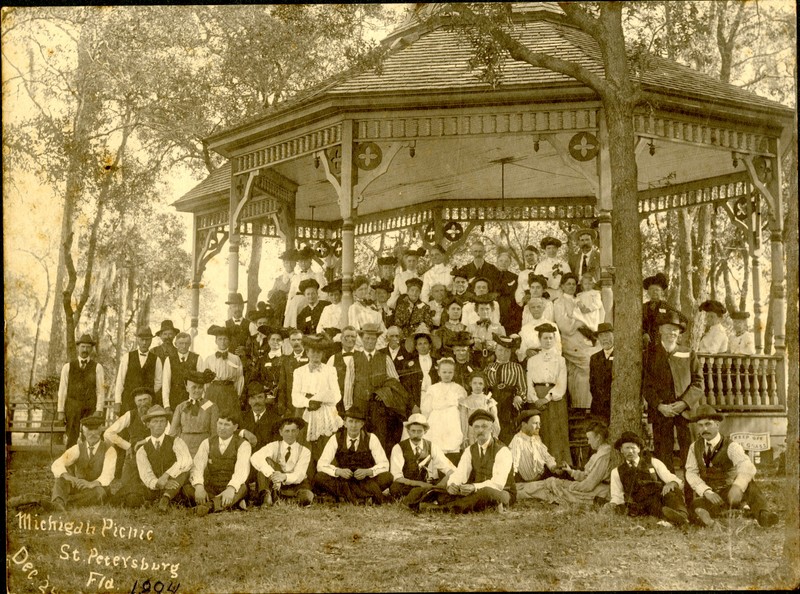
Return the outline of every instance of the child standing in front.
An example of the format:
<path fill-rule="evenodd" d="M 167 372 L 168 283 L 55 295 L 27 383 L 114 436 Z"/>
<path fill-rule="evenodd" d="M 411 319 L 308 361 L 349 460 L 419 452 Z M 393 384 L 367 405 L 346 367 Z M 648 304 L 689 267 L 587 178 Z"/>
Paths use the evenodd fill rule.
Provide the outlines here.
<path fill-rule="evenodd" d="M 469 425 L 468 420 L 470 416 L 475 410 L 482 409 L 488 411 L 494 418 L 494 426 L 492 430 L 492 434 L 494 438 L 498 438 L 500 431 L 500 427 L 497 410 L 497 403 L 492 397 L 490 393 L 486 393 L 487 378 L 482 371 L 478 370 L 471 374 L 469 379 L 471 390 L 471 394 L 464 396 L 459 403 L 459 410 L 460 414 L 462 431 L 464 438 L 462 445 L 463 448 L 469 447 L 476 441 L 472 429 Z"/>
<path fill-rule="evenodd" d="M 423 394 L 420 406 L 422 414 L 426 416 L 430 428 L 425 436 L 432 443 L 440 447 L 449 459 L 457 463 L 460 456 L 460 450 L 463 440 L 463 435 L 459 410 L 459 403 L 461 399 L 466 397 L 466 392 L 462 386 L 453 381 L 455 370 L 455 361 L 450 357 L 439 359 L 437 368 L 440 381 L 434 384 Z"/>

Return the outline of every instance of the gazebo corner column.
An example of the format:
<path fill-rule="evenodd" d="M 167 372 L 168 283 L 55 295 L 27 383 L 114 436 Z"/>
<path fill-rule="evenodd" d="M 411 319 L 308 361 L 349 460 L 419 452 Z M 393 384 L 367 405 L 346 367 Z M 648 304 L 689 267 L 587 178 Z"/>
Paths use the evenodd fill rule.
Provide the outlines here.
<path fill-rule="evenodd" d="M 239 226 L 240 216 L 243 208 L 250 198 L 253 183 L 259 171 L 250 171 L 246 178 L 242 175 L 236 175 L 232 167 L 232 181 L 230 189 L 229 214 L 229 241 L 228 268 L 228 300 L 230 301 L 238 291 L 239 259 L 239 250 L 241 242 L 241 236 L 239 232 Z"/>
<path fill-rule="evenodd" d="M 785 285 L 785 255 L 783 235 L 784 212 L 781 186 L 782 174 L 778 139 L 774 139 L 771 148 L 775 157 L 772 161 L 772 175 L 767 184 L 771 197 L 771 214 L 770 225 L 772 285 L 771 300 L 774 341 L 774 346 L 777 354 L 781 356 L 785 355 L 785 334 L 786 312 Z"/>
<path fill-rule="evenodd" d="M 597 177 L 598 181 L 597 190 L 598 232 L 601 271 L 600 275 L 601 297 L 605 312 L 605 321 L 613 322 L 613 253 L 612 220 L 612 191 L 608 137 L 607 127 L 601 110 L 598 114 L 598 138 L 600 146 L 597 158 Z"/>
<path fill-rule="evenodd" d="M 353 149 L 353 120 L 347 119 L 342 122 L 341 147 L 341 181 L 338 188 L 340 210 L 342 221 L 342 315 L 341 320 L 346 326 L 349 307 L 353 302 L 352 288 L 353 290 L 354 260 L 355 250 L 354 246 L 355 230 L 355 223 L 353 217 L 353 198 L 354 176 Z"/>

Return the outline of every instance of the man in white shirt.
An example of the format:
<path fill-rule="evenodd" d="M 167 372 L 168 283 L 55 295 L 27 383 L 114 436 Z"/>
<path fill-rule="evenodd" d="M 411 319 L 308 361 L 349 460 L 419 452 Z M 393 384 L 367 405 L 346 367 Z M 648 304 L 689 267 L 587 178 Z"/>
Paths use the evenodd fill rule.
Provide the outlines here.
<path fill-rule="evenodd" d="M 239 416 L 236 411 L 229 410 L 220 412 L 217 422 L 217 435 L 203 440 L 194 458 L 189 482 L 184 487 L 184 493 L 189 500 L 197 503 L 196 514 L 201 517 L 211 512 L 222 511 L 243 502 L 247 492 L 247 481 L 250 471 L 250 459 L 252 452 L 249 442 L 238 435 Z"/>
<path fill-rule="evenodd" d="M 688 525 L 688 514 L 682 490 L 683 483 L 681 479 L 668 470 L 664 463 L 644 451 L 644 445 L 639 436 L 631 432 L 624 432 L 614 445 L 621 453 L 625 460 L 612 470 L 610 478 L 610 501 L 605 505 L 606 509 L 634 516 L 650 515 L 663 518 L 675 526 Z"/>
<path fill-rule="evenodd" d="M 136 338 L 137 348 L 122 354 L 116 380 L 114 399 L 114 408 L 116 415 L 134 409 L 132 393 L 136 388 L 145 387 L 152 389 L 154 394 L 160 395 L 162 384 L 162 363 L 157 354 L 149 350 L 153 337 L 150 327 L 142 327 L 137 330 Z"/>
<path fill-rule="evenodd" d="M 532 245 L 529 245 L 524 248 L 523 256 L 525 264 L 524 268 L 520 270 L 518 277 L 517 288 L 515 292 L 515 299 L 519 306 L 524 306 L 525 302 L 525 293 L 529 288 L 529 277 L 534 272 L 539 256 L 539 250 Z"/>
<path fill-rule="evenodd" d="M 463 452 L 456 471 L 449 476 L 445 494 L 433 488 L 429 493 L 438 501 L 436 505 L 424 502 L 420 504 L 420 510 L 435 509 L 457 513 L 467 513 L 473 511 L 480 511 L 489 507 L 495 507 L 502 513 L 506 506 L 513 504 L 516 498 L 512 455 L 507 446 L 492 437 L 492 430 L 494 426 L 494 417 L 486 410 L 478 409 L 469 416 L 468 423 L 473 429 L 477 441 Z"/>
<path fill-rule="evenodd" d="M 317 473 L 314 480 L 315 490 L 329 493 L 337 499 L 353 503 L 371 498 L 373 503 L 380 504 L 386 500 L 382 492 L 391 485 L 393 479 L 389 469 L 389 462 L 377 436 L 363 429 L 366 419 L 366 411 L 357 406 L 353 406 L 345 412 L 345 426 L 330 437 L 317 463 Z"/>
<path fill-rule="evenodd" d="M 149 430 L 142 419 L 153 404 L 153 394 L 151 388 L 143 387 L 135 389 L 132 395 L 134 400 L 134 409 L 124 413 L 115 420 L 105 431 L 103 435 L 104 440 L 109 446 L 114 446 L 117 453 L 116 476 L 121 477 L 124 484 L 135 480 L 138 475 L 135 456 L 138 447 L 142 445 L 150 434 Z"/>
<path fill-rule="evenodd" d="M 74 507 L 104 504 L 107 494 L 107 489 L 114 477 L 116 462 L 116 451 L 101 440 L 103 420 L 100 416 L 92 415 L 83 418 L 80 422 L 82 437 L 76 444 L 70 447 L 52 464 L 51 469 L 56 480 L 52 492 L 51 503 L 57 511 L 65 511 L 67 506 Z"/>
<path fill-rule="evenodd" d="M 271 442 L 251 455 L 251 465 L 257 472 L 257 482 L 258 488 L 254 505 L 271 506 L 276 498 L 295 500 L 302 507 L 310 505 L 314 498 L 307 474 L 311 459 L 311 451 L 296 441 L 306 422 L 297 417 L 287 417 L 282 420 L 279 428 L 281 440 Z"/>
<path fill-rule="evenodd" d="M 723 353 L 728 350 L 728 337 L 722 323 L 726 310 L 725 306 L 718 301 L 712 300 L 707 300 L 700 305 L 699 310 L 706 313 L 706 331 L 702 337 L 697 349 L 697 353 L 707 353 L 714 354 Z"/>
<path fill-rule="evenodd" d="M 436 244 L 432 248 L 430 252 L 430 259 L 433 265 L 422 275 L 423 284 L 420 297 L 422 301 L 427 302 L 429 301 L 431 289 L 434 285 L 439 284 L 444 285 L 448 292 L 452 286 L 452 267 L 446 263 L 446 251 L 440 245 Z"/>
<path fill-rule="evenodd" d="M 520 423 L 520 430 L 512 439 L 509 445 L 512 457 L 516 483 L 517 500 L 531 498 L 527 491 L 534 482 L 556 475 L 558 463 L 548 451 L 539 434 L 541 423 L 540 412 L 534 408 L 521 412 L 518 418 Z"/>
<path fill-rule="evenodd" d="M 408 249 L 403 257 L 404 258 L 405 270 L 397 273 L 394 279 L 394 289 L 388 301 L 388 306 L 395 309 L 399 296 L 407 292 L 406 282 L 413 277 L 422 280 L 418 272 L 418 268 L 419 258 L 426 254 L 426 250 L 422 247 L 414 249 Z"/>
<path fill-rule="evenodd" d="M 67 363 L 62 368 L 58 392 L 57 409 L 57 417 L 59 421 L 66 421 L 67 449 L 71 448 L 78 440 L 81 429 L 81 419 L 95 412 L 102 413 L 104 406 L 105 380 L 103 366 L 96 361 L 90 359 L 95 342 L 89 334 L 83 334 L 76 343 L 78 358 Z"/>

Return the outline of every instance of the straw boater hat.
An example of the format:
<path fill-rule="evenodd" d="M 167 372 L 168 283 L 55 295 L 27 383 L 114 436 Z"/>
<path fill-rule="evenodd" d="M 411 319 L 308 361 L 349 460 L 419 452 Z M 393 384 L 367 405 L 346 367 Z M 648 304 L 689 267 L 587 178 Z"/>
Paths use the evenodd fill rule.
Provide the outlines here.
<path fill-rule="evenodd" d="M 142 416 L 142 421 L 146 423 L 153 419 L 162 417 L 165 418 L 169 418 L 171 415 L 160 405 L 156 404 L 156 405 L 150 407 L 145 415 Z"/>
<path fill-rule="evenodd" d="M 408 420 L 403 423 L 404 427 L 407 429 L 412 425 L 416 424 L 424 427 L 426 431 L 429 429 L 429 425 L 425 416 L 420 413 L 415 413 L 409 416 Z"/>
<path fill-rule="evenodd" d="M 691 419 L 692 422 L 697 422 L 704 419 L 709 419 L 718 421 L 722 421 L 724 418 L 724 416 L 716 411 L 713 406 L 706 404 L 698 406 L 694 414 Z"/>
<path fill-rule="evenodd" d="M 374 323 L 367 323 L 362 325 L 361 329 L 359 331 L 359 335 L 369 334 L 379 336 L 382 332 L 379 325 Z"/>
<path fill-rule="evenodd" d="M 583 227 L 576 230 L 571 233 L 571 234 L 577 241 L 580 237 L 584 235 L 589 235 L 595 243 L 597 240 L 597 230 L 592 228 Z"/>
<path fill-rule="evenodd" d="M 96 345 L 96 343 L 92 337 L 88 334 L 84 334 L 76 341 L 76 345 L 84 344 L 88 344 L 94 346 Z"/>
<path fill-rule="evenodd" d="M 686 321 L 683 315 L 679 312 L 673 309 L 668 309 L 665 313 L 661 314 L 657 317 L 657 322 L 658 326 L 669 324 L 676 325 L 680 330 L 682 334 L 686 329 Z"/>
<path fill-rule="evenodd" d="M 615 449 L 619 450 L 625 443 L 633 443 L 637 445 L 640 450 L 644 450 L 644 444 L 642 440 L 639 436 L 632 432 L 626 431 L 617 439 L 614 445 Z"/>
<path fill-rule="evenodd" d="M 721 302 L 714 300 L 706 300 L 700 305 L 699 310 L 705 312 L 709 312 L 714 313 L 720 316 L 724 316 L 726 312 L 726 308 Z"/>
<path fill-rule="evenodd" d="M 164 320 L 161 322 L 161 326 L 158 332 L 156 332 L 156 336 L 160 337 L 163 332 L 167 330 L 171 330 L 176 334 L 180 332 L 177 328 L 175 328 L 171 320 Z"/>
<path fill-rule="evenodd" d="M 646 277 L 643 281 L 643 286 L 646 291 L 651 285 L 655 285 L 660 286 L 665 292 L 668 288 L 668 281 L 665 275 L 660 272 L 652 276 Z"/>
<path fill-rule="evenodd" d="M 418 326 L 414 333 L 406 338 L 405 343 L 406 350 L 410 353 L 415 352 L 415 345 L 418 338 L 423 337 L 427 338 L 435 350 L 438 350 L 441 346 L 441 338 L 436 335 L 432 335 L 430 331 L 424 323 Z"/>

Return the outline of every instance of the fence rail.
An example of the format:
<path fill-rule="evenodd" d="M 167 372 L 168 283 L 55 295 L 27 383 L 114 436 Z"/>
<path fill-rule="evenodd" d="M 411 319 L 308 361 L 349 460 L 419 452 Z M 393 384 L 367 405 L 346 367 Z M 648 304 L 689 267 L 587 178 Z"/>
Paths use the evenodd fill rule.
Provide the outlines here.
<path fill-rule="evenodd" d="M 729 412 L 786 412 L 786 395 L 784 362 L 782 356 L 768 355 L 753 355 L 707 354 L 699 353 L 698 358 L 701 365 L 705 388 L 705 402 L 722 411 Z"/>

